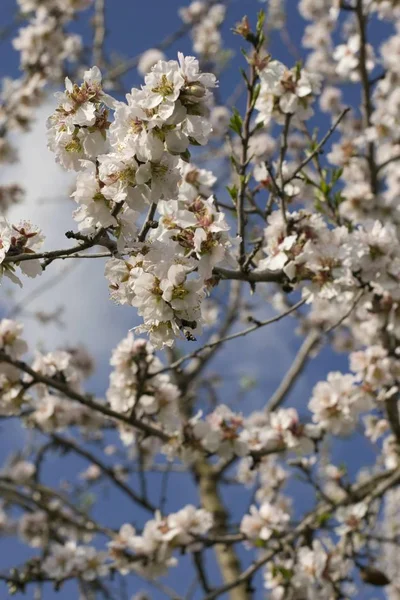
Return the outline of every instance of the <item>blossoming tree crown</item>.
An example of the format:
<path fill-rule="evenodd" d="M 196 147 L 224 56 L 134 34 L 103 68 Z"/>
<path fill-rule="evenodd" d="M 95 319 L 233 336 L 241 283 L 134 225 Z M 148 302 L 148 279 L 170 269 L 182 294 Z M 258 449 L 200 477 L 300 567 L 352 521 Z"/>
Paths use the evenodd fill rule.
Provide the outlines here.
<path fill-rule="evenodd" d="M 75 598 L 148 598 L 140 589 L 145 581 L 151 598 L 300 600 L 370 598 L 378 587 L 388 600 L 400 599 L 399 541 L 400 425 L 399 405 L 400 341 L 400 2 L 393 0 L 271 0 L 257 16 L 243 17 L 228 35 L 223 26 L 231 22 L 229 1 L 197 0 L 179 8 L 180 28 L 156 46 L 125 62 L 107 50 L 107 0 L 17 0 L 22 25 L 11 43 L 20 54 L 21 77 L 3 80 L 0 97 L 0 162 L 17 161 L 16 132 L 29 130 L 37 107 L 57 85 L 56 105 L 47 122 L 47 142 L 56 162 L 73 176 L 74 227 L 64 248 L 48 247 L 40 223 L 12 220 L 12 205 L 24 202 L 24 190 L 18 183 L 0 184 L 0 272 L 3 290 L 18 290 L 30 278 L 39 278 L 34 295 L 46 294 L 49 273 L 65 260 L 103 261 L 110 299 L 141 319 L 110 352 L 109 387 L 101 394 L 89 393 L 94 361 L 84 347 L 39 348 L 24 335 L 25 301 L 11 305 L 6 293 L 0 326 L 0 417 L 5 426 L 18 422 L 33 440 L 5 459 L 0 472 L 0 535 L 5 548 L 13 535 L 28 547 L 28 559 L 0 565 L 0 579 L 9 593 L 33 593 L 35 598 L 48 598 L 65 586 Z M 251 411 L 247 401 L 256 382 L 244 376 L 234 394 L 222 383 L 225 373 L 216 360 L 247 335 L 269 336 L 268 326 L 284 320 L 302 339 L 276 389 L 260 389 L 259 410 Z M 345 355 L 346 368 L 341 371 L 323 361 L 324 372 L 306 397 L 296 384 L 303 372 L 326 348 Z M 66 482 L 46 475 L 45 463 L 52 454 L 60 464 L 74 457 L 87 465 Z M 300 49 L 290 40 L 289 8 L 306 21 Z M 117 508 L 121 494 L 130 507 L 127 516 L 97 510 L 104 500 L 104 485 Z M 180 489 L 193 485 L 194 499 L 186 505 L 168 486 L 169 477 L 180 478 Z M 75 22 L 88 17 L 94 31 L 91 49 L 73 29 Z M 345 438 L 358 459 L 357 468 L 337 460 L 338 448 Z M 172 52 L 171 46 L 188 34 L 195 56 Z M 277 35 L 297 60 L 281 62 L 273 41 Z M 222 81 L 226 72 L 235 72 L 237 87 L 228 97 Z M 142 83 L 125 89 L 131 69 L 137 68 Z M 228 50 L 235 34 L 244 56 Z M 377 43 L 373 30 L 378 22 L 382 35 Z M 43 323 L 57 317 L 36 313 Z"/>

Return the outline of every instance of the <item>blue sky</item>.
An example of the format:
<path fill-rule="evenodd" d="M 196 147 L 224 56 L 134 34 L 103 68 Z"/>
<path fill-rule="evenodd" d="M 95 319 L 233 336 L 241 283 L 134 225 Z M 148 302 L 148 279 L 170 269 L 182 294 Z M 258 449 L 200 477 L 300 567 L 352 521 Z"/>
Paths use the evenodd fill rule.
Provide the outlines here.
<path fill-rule="evenodd" d="M 115 306 L 109 300 L 101 262 L 85 261 L 66 274 L 64 282 L 30 305 L 31 310 L 51 310 L 63 304 L 66 328 L 61 330 L 53 325 L 44 328 L 28 317 L 23 319 L 29 341 L 50 350 L 64 343 L 72 344 L 83 343 L 93 352 L 97 365 L 96 375 L 90 382 L 90 391 L 102 396 L 107 386 L 110 351 L 138 321 L 134 309 Z M 70 215 L 74 206 L 68 198 L 74 179 L 59 171 L 46 147 L 44 121 L 52 109 L 52 99 L 39 109 L 32 133 L 17 137 L 22 162 L 5 170 L 0 175 L 0 181 L 19 180 L 28 187 L 27 206 L 13 208 L 9 218 L 27 217 L 43 228 L 47 236 L 46 248 L 51 249 L 64 244 L 63 233 L 74 226 Z M 255 376 L 256 384 L 241 403 L 240 409 L 245 413 L 262 406 L 279 383 L 301 341 L 295 334 L 295 321 L 290 318 L 284 322 L 259 331 L 250 338 L 242 338 L 240 344 L 227 345 L 209 371 L 209 376 L 217 372 L 227 380 L 220 391 L 222 401 L 227 402 L 237 391 L 237 383 L 243 374 Z M 184 0 L 148 0 L 144 2 L 129 0 L 107 0 L 107 37 L 106 50 L 128 58 L 153 46 L 181 24 L 177 12 Z M 224 32 L 225 45 L 234 50 L 234 57 L 220 81 L 220 92 L 223 97 L 230 96 L 239 79 L 238 67 L 245 65 L 239 49 L 241 40 L 229 30 L 247 13 L 254 24 L 256 11 L 263 5 L 256 0 L 231 0 Z M 291 393 L 286 405 L 295 405 L 303 415 L 313 385 L 331 370 L 347 370 L 347 359 L 323 348 Z M 109 525 L 117 527 L 124 521 L 139 521 L 144 517 L 132 508 L 122 495 L 112 496 L 103 488 L 95 514 Z M 177 510 L 188 502 L 199 504 L 191 480 L 183 474 L 171 475 L 168 509 Z M 87 466 L 84 462 L 52 455 L 44 470 L 47 482 L 55 483 L 73 476 Z M 352 472 L 373 453 L 365 444 L 355 447 L 354 442 L 340 441 L 335 452 L 338 462 L 345 461 Z M 3 457 L 27 442 L 29 436 L 15 424 L 1 425 L 0 449 Z M 22 563 L 27 553 L 22 545 L 10 540 L 0 542 L 0 569 Z M 0 76 L 18 77 L 18 57 L 7 40 L 0 44 Z M 185 559 L 186 564 L 172 572 L 166 581 L 180 593 L 186 591 L 192 576 L 189 561 Z M 225 492 L 231 512 L 235 515 L 249 502 L 243 490 L 236 489 Z M 288 26 L 293 42 L 298 48 L 304 23 L 295 10 L 289 10 Z M 53 264 L 40 280 L 29 281 L 22 291 L 16 290 L 18 302 L 65 265 Z M 291 65 L 294 61 L 277 36 L 273 34 L 270 51 L 273 56 Z M 6 26 L 13 21 L 16 0 L 2 0 L 0 27 Z M 63 600 L 75 598 L 75 588 L 69 584 L 60 594 L 54 594 L 49 586 L 45 588 L 44 600 L 59 598 Z M 174 59 L 178 50 L 192 55 L 190 40 L 184 38 L 172 46 L 166 55 Z M 294 482 L 296 511 L 301 510 L 309 499 L 304 487 Z M 140 84 L 141 77 L 134 70 L 123 78 L 127 89 Z M 129 594 L 148 588 L 146 584 L 130 578 L 128 582 Z M 3 289 L 0 304 L 0 316 L 6 316 L 11 302 Z M 331 123 L 318 114 L 313 123 L 324 133 Z M 150 482 L 151 493 L 157 500 L 161 481 L 155 475 Z M 77 26 L 88 40 L 87 14 L 83 13 Z M 359 597 L 366 600 L 379 597 L 375 591 L 365 588 Z M 267 306 L 260 309 L 262 316 L 270 314 L 272 310 Z M 166 597 L 152 589 L 152 598 Z M 380 37 L 383 31 L 379 25 L 373 35 Z M 349 102 L 355 100 L 354 91 L 348 91 Z M 250 555 L 244 551 L 241 555 L 245 564 Z M 210 575 L 217 584 L 217 574 L 213 568 Z M 33 598 L 31 587 L 25 597 Z M 290 6 L 297 4 L 294 0 L 287 0 Z M 5 593 L 0 583 L 0 596 Z M 261 590 L 256 597 L 262 598 Z"/>

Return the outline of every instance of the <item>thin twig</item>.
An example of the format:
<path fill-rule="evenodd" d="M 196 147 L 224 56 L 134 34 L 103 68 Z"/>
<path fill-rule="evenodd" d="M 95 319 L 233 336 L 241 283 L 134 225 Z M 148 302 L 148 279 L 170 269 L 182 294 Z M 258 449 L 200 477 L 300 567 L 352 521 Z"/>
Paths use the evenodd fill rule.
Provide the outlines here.
<path fill-rule="evenodd" d="M 266 411 L 270 412 L 279 407 L 303 370 L 312 351 L 315 347 L 320 338 L 321 333 L 316 330 L 311 330 L 300 347 L 292 364 L 282 380 L 279 386 L 270 399 L 266 407 Z"/>
<path fill-rule="evenodd" d="M 279 321 L 299 308 L 306 303 L 307 299 L 306 297 L 292 306 L 287 310 L 265 321 L 257 321 L 253 326 L 227 336 L 224 338 L 216 340 L 205 345 L 191 353 L 184 356 L 153 374 L 151 375 L 154 376 L 172 369 L 175 369 L 188 360 L 196 357 L 205 350 L 232 340 L 246 335 L 263 327 Z"/>
<path fill-rule="evenodd" d="M 94 35 L 93 42 L 93 58 L 94 64 L 101 68 L 104 64 L 104 44 L 106 31 L 105 18 L 105 0 L 95 0 L 94 7 L 95 14 L 93 20 Z"/>
<path fill-rule="evenodd" d="M 355 13 L 358 26 L 358 31 L 360 38 L 360 47 L 359 70 L 362 87 L 362 91 L 364 114 L 364 127 L 367 128 L 371 126 L 371 119 L 373 111 L 371 88 L 367 66 L 368 57 L 367 54 L 367 18 L 364 13 L 363 0 L 357 0 L 355 8 Z M 369 141 L 367 147 L 368 155 L 367 155 L 369 170 L 371 190 L 374 195 L 378 192 L 378 185 L 377 172 L 374 141 Z"/>
<path fill-rule="evenodd" d="M 295 178 L 313 159 L 319 153 L 336 129 L 346 114 L 350 111 L 349 106 L 343 110 L 322 139 L 314 149 L 300 164 L 297 168 L 293 171 L 288 179 L 284 181 L 284 186 Z"/>
<path fill-rule="evenodd" d="M 51 437 L 55 444 L 70 450 L 89 461 L 92 464 L 98 466 L 102 473 L 109 479 L 134 502 L 153 514 L 156 508 L 150 504 L 146 498 L 141 497 L 124 482 L 118 478 L 112 468 L 109 467 L 89 451 L 81 447 L 74 441 L 61 436 L 52 432 Z"/>
<path fill-rule="evenodd" d="M 241 155 L 239 168 L 238 172 L 239 176 L 239 187 L 237 201 L 237 234 L 240 238 L 239 247 L 239 254 L 238 261 L 242 271 L 246 257 L 245 252 L 245 215 L 244 208 L 246 195 L 247 185 L 248 152 L 251 135 L 250 127 L 252 115 L 254 111 L 255 105 L 254 94 L 255 88 L 258 78 L 256 67 L 253 63 L 250 68 L 250 74 L 247 86 L 247 92 L 246 111 L 242 126 L 241 137 Z"/>
<path fill-rule="evenodd" d="M 140 242 L 144 242 L 146 238 L 147 234 L 150 229 L 154 227 L 154 216 L 156 211 L 157 205 L 156 203 L 152 203 L 149 208 L 145 221 L 142 227 L 138 236 L 138 241 Z"/>

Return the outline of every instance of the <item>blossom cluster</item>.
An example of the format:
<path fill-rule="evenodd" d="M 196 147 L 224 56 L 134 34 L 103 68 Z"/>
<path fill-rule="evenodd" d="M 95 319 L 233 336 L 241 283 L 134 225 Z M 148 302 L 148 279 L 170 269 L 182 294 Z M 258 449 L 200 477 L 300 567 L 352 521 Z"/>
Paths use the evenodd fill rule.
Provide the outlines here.
<path fill-rule="evenodd" d="M 23 75 L 17 79 L 4 78 L 0 93 L 0 161 L 11 161 L 15 159 L 15 151 L 6 136 L 8 132 L 17 129 L 27 129 L 34 117 L 33 110 L 45 96 L 43 92 L 46 83 L 58 81 L 63 75 L 65 61 L 77 61 L 82 49 L 82 41 L 80 35 L 68 32 L 68 26 L 78 12 L 87 8 L 92 4 L 92 0 L 17 0 L 22 16 L 28 20 L 28 24 L 20 28 L 18 34 L 13 40 L 13 46 L 20 54 L 20 65 Z"/>
<path fill-rule="evenodd" d="M 218 64 L 223 58 L 223 42 L 220 28 L 225 19 L 226 9 L 225 5 L 222 3 L 199 0 L 194 0 L 187 7 L 183 7 L 179 10 L 179 14 L 184 23 L 191 25 L 191 33 L 193 41 L 193 50 L 200 58 L 202 62 Z"/>
<path fill-rule="evenodd" d="M 394 226 L 388 223 L 384 225 L 379 221 L 368 220 L 357 228 L 351 231 L 345 226 L 330 228 L 320 214 L 303 209 L 288 214 L 286 224 L 280 211 L 273 212 L 269 218 L 265 234 L 267 258 L 261 259 L 258 269 L 282 270 L 292 282 L 308 278 L 311 282 L 310 290 L 313 294 L 329 299 L 354 291 L 367 285 L 377 294 L 387 293 L 397 299 L 400 261 L 400 246 Z"/>
<path fill-rule="evenodd" d="M 132 415 L 150 423 L 155 421 L 163 427 L 166 432 L 173 433 L 180 426 L 178 403 L 180 394 L 179 389 L 172 383 L 168 374 L 158 372 L 163 370 L 163 364 L 155 354 L 152 345 L 146 340 L 142 338 L 135 339 L 131 332 L 117 347 L 113 352 L 110 363 L 114 369 L 110 376 L 110 384 L 107 394 L 107 399 L 112 409 L 116 412 L 127 416 Z M 134 442 L 133 431 L 122 427 L 120 431 L 123 441 L 127 444 Z M 147 448 L 149 455 L 148 460 L 152 457 L 158 448 L 157 440 L 152 440 L 152 453 L 150 443 Z"/>
<path fill-rule="evenodd" d="M 20 280 L 15 274 L 16 267 L 18 266 L 22 273 L 30 277 L 35 277 L 42 273 L 42 267 L 40 261 L 34 258 L 24 261 L 4 262 L 8 258 L 13 258 L 22 254 L 33 254 L 38 252 L 42 246 L 44 239 L 42 232 L 28 221 L 22 221 L 17 225 L 10 225 L 3 216 L 0 220 L 0 276 L 4 275 L 12 281 L 21 286 L 22 284 Z"/>
<path fill-rule="evenodd" d="M 264 575 L 264 585 L 273 600 L 279 600 L 289 590 L 293 598 L 304 597 L 314 600 L 322 597 L 331 598 L 335 592 L 348 577 L 351 570 L 351 561 L 343 558 L 340 547 L 334 545 L 330 538 L 325 537 L 321 539 L 314 539 L 311 546 L 304 545 L 297 549 L 295 556 L 278 555 L 268 565 Z M 354 590 L 352 586 L 348 585 L 345 592 L 352 594 Z"/>
<path fill-rule="evenodd" d="M 189 144 L 204 145 L 210 136 L 209 108 L 210 90 L 217 84 L 214 75 L 200 72 L 197 60 L 180 54 L 179 61 L 158 61 L 145 77 L 145 85 L 140 89 L 132 89 L 126 103 L 115 101 L 102 91 L 100 71 L 95 67 L 85 73 L 83 83 L 80 87 L 67 80 L 65 93 L 59 96 L 59 107 L 49 120 L 49 146 L 55 152 L 57 161 L 66 169 L 78 171 L 76 192 L 72 195 L 80 207 L 73 213 L 81 231 L 88 235 L 108 228 L 117 239 L 118 253 L 131 255 L 127 259 L 115 258 L 108 263 L 106 270 L 114 299 L 137 307 L 144 320 L 143 330 L 149 331 L 152 342 L 158 347 L 172 344 L 175 337 L 182 332 L 190 339 L 201 327 L 201 303 L 207 292 L 207 280 L 211 279 L 213 267 L 225 259 L 231 243 L 227 234 L 228 226 L 222 214 L 217 211 L 210 189 L 215 180 L 212 174 L 187 164 Z M 137 222 L 147 204 L 149 208 L 147 219 L 140 232 Z M 109 108 L 115 111 L 113 123 L 109 122 Z M 159 224 L 154 219 L 157 209 L 160 215 Z M 149 229 L 154 229 L 144 242 Z"/>
<path fill-rule="evenodd" d="M 0 414 L 5 415 L 18 415 L 27 408 L 27 421 L 29 425 L 48 432 L 60 431 L 72 426 L 78 426 L 88 431 L 100 428 L 106 424 L 105 419 L 98 413 L 92 414 L 91 410 L 78 402 L 66 401 L 66 397 L 63 392 L 52 389 L 44 382 L 39 382 L 27 374 L 22 378 L 18 369 L 9 363 L 2 362 L 0 366 Z M 58 382 L 77 392 L 81 392 L 83 382 L 91 374 L 91 365 L 86 352 L 80 348 L 74 349 L 58 350 L 44 354 L 37 352 L 32 364 L 32 368 L 39 377 L 46 380 Z M 2 319 L 0 323 L 0 351 L 12 360 L 20 360 L 29 348 L 22 336 L 22 325 L 10 319 Z"/>
<path fill-rule="evenodd" d="M 295 409 L 280 409 L 272 414 L 253 412 L 248 418 L 244 418 L 242 414 L 232 411 L 228 406 L 222 404 L 204 418 L 201 412 L 194 416 L 184 425 L 183 434 L 185 442 L 185 449 L 181 454 L 186 461 L 192 461 L 202 453 L 216 454 L 224 460 L 229 460 L 240 457 L 246 461 L 243 465 L 246 470 L 249 465 L 246 459 L 252 457 L 254 464 L 254 457 L 261 456 L 271 451 L 280 452 L 294 452 L 299 455 L 311 453 L 314 448 L 314 441 L 320 437 L 320 430 L 318 426 L 301 422 Z"/>
<path fill-rule="evenodd" d="M 339 372 L 332 372 L 328 374 L 327 380 L 317 383 L 313 391 L 312 397 L 308 405 L 313 414 L 313 421 L 335 435 L 346 435 L 354 431 L 357 425 L 360 414 L 370 411 L 375 406 L 397 396 L 400 363 L 397 356 L 391 356 L 387 349 L 379 345 L 372 345 L 363 350 L 352 352 L 349 357 L 352 374 L 343 374 Z M 366 422 L 367 426 L 366 436 L 374 441 L 387 431 L 387 424 L 386 420 L 369 415 Z"/>
<path fill-rule="evenodd" d="M 282 125 L 288 116 L 298 122 L 305 121 L 313 115 L 312 104 L 320 90 L 320 80 L 319 76 L 300 68 L 296 67 L 290 70 L 282 63 L 276 60 L 267 60 L 260 70 L 260 78 L 261 82 L 260 91 L 255 106 L 258 113 L 256 121 L 267 126 L 272 119 Z"/>
<path fill-rule="evenodd" d="M 114 566 L 120 571 L 125 574 L 131 570 L 137 570 L 148 577 L 159 577 L 167 572 L 170 567 L 176 566 L 178 560 L 173 556 L 175 549 L 184 548 L 190 551 L 194 551 L 201 546 L 200 541 L 210 530 L 213 526 L 213 519 L 211 514 L 203 509 L 197 509 L 192 505 L 187 505 L 186 507 L 175 513 L 164 516 L 157 512 L 154 519 L 147 521 L 141 534 L 138 534 L 130 524 L 123 524 L 116 538 L 109 543 L 109 553 L 114 562 Z"/>
<path fill-rule="evenodd" d="M 213 526 L 212 514 L 203 509 L 196 509 L 193 505 L 189 505 L 175 513 L 164 516 L 157 512 L 154 519 L 147 521 L 143 530 L 140 534 L 128 523 L 121 526 L 119 533 L 115 534 L 108 544 L 108 551 L 101 551 L 92 546 L 78 544 L 74 541 L 52 544 L 46 558 L 41 565 L 43 573 L 57 581 L 73 577 L 81 577 L 86 581 L 92 581 L 99 577 L 105 577 L 111 568 L 117 569 L 124 575 L 131 571 L 139 572 L 148 577 L 159 577 L 167 572 L 169 568 L 177 565 L 177 560 L 173 555 L 175 551 L 180 548 L 190 551 L 194 551 L 201 546 L 201 541 Z M 45 542 L 45 532 L 47 528 L 46 513 L 38 512 L 26 516 L 22 522 L 20 534 L 34 546 L 42 546 Z"/>

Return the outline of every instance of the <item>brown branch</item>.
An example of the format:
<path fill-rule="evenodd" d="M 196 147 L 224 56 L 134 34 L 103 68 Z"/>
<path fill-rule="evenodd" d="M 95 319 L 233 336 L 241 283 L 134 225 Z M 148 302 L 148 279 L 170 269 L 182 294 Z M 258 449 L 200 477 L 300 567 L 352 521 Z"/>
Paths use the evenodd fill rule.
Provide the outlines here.
<path fill-rule="evenodd" d="M 94 64 L 101 68 L 104 63 L 104 44 L 106 31 L 105 16 L 105 0 L 95 0 L 94 7 L 95 14 L 93 20 L 94 35 L 93 42 L 93 58 Z"/>
<path fill-rule="evenodd" d="M 120 414 L 110 409 L 105 405 L 99 403 L 92 400 L 91 397 L 80 394 L 61 382 L 41 374 L 35 371 L 23 361 L 11 359 L 6 353 L 0 351 L 0 361 L 15 366 L 20 370 L 28 374 L 38 383 L 42 383 L 52 388 L 57 390 L 66 396 L 84 406 L 102 414 L 107 417 L 114 419 L 142 431 L 147 435 L 158 437 L 164 441 L 169 441 L 170 437 L 157 427 L 136 418 L 130 418 Z"/>
<path fill-rule="evenodd" d="M 304 340 L 292 364 L 275 392 L 270 399 L 267 405 L 266 409 L 269 413 L 279 407 L 288 393 L 290 391 L 305 367 L 310 356 L 310 354 L 317 344 L 321 336 L 320 332 L 315 330 L 311 330 Z"/>
<path fill-rule="evenodd" d="M 283 221 L 287 227 L 286 200 L 286 196 L 284 188 L 283 171 L 283 166 L 288 146 L 288 137 L 292 115 L 290 113 L 285 115 L 285 120 L 281 138 L 281 143 L 279 156 L 278 171 L 279 176 L 281 184 L 280 192 L 279 196 Z"/>
<path fill-rule="evenodd" d="M 250 130 L 251 120 L 255 105 L 254 93 L 258 77 L 254 62 L 250 67 L 250 76 L 247 82 L 247 93 L 246 110 L 240 137 L 241 141 L 241 155 L 238 173 L 239 177 L 239 186 L 237 202 L 236 206 L 237 210 L 237 234 L 240 238 L 239 247 L 239 264 L 242 271 L 246 257 L 245 252 L 245 214 L 244 209 L 247 187 L 247 169 L 249 162 L 248 152 L 250 140 L 252 132 Z"/>
<path fill-rule="evenodd" d="M 84 458 L 91 463 L 99 467 L 102 473 L 109 479 L 134 502 L 138 504 L 148 511 L 154 513 L 156 509 L 143 497 L 141 497 L 128 486 L 125 482 L 118 478 L 112 468 L 109 467 L 89 451 L 81 447 L 74 441 L 66 438 L 52 432 L 51 438 L 55 444 L 70 450 Z"/>
<path fill-rule="evenodd" d="M 298 377 L 302 372 L 309 358 L 312 351 L 325 335 L 326 336 L 341 325 L 349 316 L 357 305 L 364 293 L 363 288 L 356 295 L 348 310 L 333 324 L 324 330 L 320 331 L 316 330 L 311 330 L 303 342 L 291 366 L 277 389 L 269 401 L 266 408 L 268 412 L 272 411 L 279 407 L 287 394 L 295 383 Z"/>
<path fill-rule="evenodd" d="M 157 205 L 156 203 L 152 203 L 149 208 L 145 221 L 142 227 L 138 236 L 138 241 L 140 242 L 144 242 L 148 233 L 150 229 L 154 227 L 154 216 L 156 211 Z"/>
<path fill-rule="evenodd" d="M 222 279 L 233 280 L 238 280 L 245 281 L 249 283 L 268 282 L 283 283 L 287 281 L 286 275 L 280 270 L 273 271 L 268 269 L 261 271 L 243 272 L 238 270 L 234 270 L 218 267 L 213 270 L 213 272 L 216 276 Z"/>
<path fill-rule="evenodd" d="M 398 444 L 400 445 L 400 426 L 399 403 L 399 394 L 396 392 L 393 396 L 385 400 L 384 404 L 385 404 L 386 413 L 389 424 Z"/>
<path fill-rule="evenodd" d="M 378 173 L 387 166 L 392 163 L 400 160 L 400 155 L 395 155 L 382 162 L 381 164 L 377 165 L 376 169 L 377 173 Z"/>
<path fill-rule="evenodd" d="M 363 0 L 357 0 L 355 8 L 355 13 L 358 27 L 358 31 L 360 38 L 360 51 L 359 70 L 362 87 L 362 97 L 364 113 L 364 128 L 371 127 L 371 118 L 373 111 L 371 88 L 367 67 L 367 18 L 364 13 Z M 368 151 L 367 158 L 369 167 L 369 171 L 371 190 L 373 194 L 378 194 L 378 189 L 377 168 L 376 164 L 375 147 L 374 142 L 370 141 L 367 147 Z"/>
<path fill-rule="evenodd" d="M 193 467 L 194 474 L 198 483 L 201 502 L 202 507 L 211 513 L 214 519 L 214 528 L 211 535 L 219 536 L 227 530 L 228 520 L 228 513 L 220 497 L 218 486 L 218 478 L 212 466 L 208 463 L 206 459 L 198 459 Z M 230 600 L 248 600 L 250 597 L 247 591 L 247 586 L 237 581 L 240 577 L 241 567 L 239 559 L 231 544 L 227 545 L 215 544 L 215 551 L 217 562 L 220 568 L 223 579 L 226 582 L 224 586 L 227 590 L 232 590 L 230 594 Z M 205 597 L 212 597 L 212 592 Z"/>

